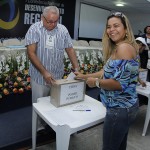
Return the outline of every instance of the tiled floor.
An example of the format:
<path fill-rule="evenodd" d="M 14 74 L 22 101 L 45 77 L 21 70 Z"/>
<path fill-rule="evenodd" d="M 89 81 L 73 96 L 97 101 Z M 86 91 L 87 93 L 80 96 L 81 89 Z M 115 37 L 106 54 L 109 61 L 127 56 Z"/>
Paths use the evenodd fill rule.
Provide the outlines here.
<path fill-rule="evenodd" d="M 70 140 L 69 150 L 101 150 L 102 148 L 102 136 L 103 124 L 96 126 L 80 133 L 73 135 Z M 144 105 L 140 107 L 140 110 L 136 120 L 134 124 L 130 129 L 129 135 L 128 138 L 128 143 L 127 150 L 150 150 L 150 124 L 145 137 L 141 137 L 144 124 L 145 119 L 146 107 L 148 106 Z M 52 143 L 38 147 L 37 146 L 37 150 L 56 150 L 56 142 Z"/>

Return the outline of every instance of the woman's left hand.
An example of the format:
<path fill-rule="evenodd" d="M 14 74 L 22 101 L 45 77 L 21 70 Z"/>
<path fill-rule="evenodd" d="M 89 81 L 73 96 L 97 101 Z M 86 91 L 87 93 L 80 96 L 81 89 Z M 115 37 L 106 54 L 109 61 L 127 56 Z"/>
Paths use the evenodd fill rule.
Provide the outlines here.
<path fill-rule="evenodd" d="M 92 88 L 92 87 L 96 87 L 96 78 L 90 77 L 88 79 L 87 77 L 86 83 L 88 86 Z"/>

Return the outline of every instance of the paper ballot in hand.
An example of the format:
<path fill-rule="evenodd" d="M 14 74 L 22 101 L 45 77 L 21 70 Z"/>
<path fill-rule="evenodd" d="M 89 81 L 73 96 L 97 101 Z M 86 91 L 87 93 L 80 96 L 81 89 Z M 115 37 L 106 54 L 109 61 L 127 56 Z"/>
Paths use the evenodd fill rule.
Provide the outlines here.
<path fill-rule="evenodd" d="M 67 80 L 75 80 L 73 79 L 77 76 L 72 72 L 68 75 Z"/>

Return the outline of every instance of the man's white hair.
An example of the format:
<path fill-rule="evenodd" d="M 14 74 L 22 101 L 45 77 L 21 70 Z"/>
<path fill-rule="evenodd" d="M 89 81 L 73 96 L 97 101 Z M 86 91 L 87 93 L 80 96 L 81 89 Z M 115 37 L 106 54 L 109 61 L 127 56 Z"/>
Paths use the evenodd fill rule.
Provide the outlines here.
<path fill-rule="evenodd" d="M 55 6 L 48 6 L 44 8 L 43 12 L 43 16 L 45 16 L 50 12 L 59 16 L 59 9 Z"/>

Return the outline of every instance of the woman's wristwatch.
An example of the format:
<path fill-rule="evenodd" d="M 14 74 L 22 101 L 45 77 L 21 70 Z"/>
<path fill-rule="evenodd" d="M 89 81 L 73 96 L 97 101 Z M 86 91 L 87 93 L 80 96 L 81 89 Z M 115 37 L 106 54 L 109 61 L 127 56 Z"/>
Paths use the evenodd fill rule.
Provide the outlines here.
<path fill-rule="evenodd" d="M 95 81 L 96 87 L 100 88 L 100 79 L 98 78 L 94 78 L 97 80 Z"/>

